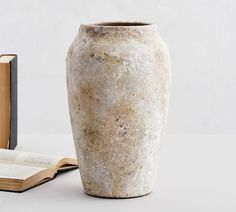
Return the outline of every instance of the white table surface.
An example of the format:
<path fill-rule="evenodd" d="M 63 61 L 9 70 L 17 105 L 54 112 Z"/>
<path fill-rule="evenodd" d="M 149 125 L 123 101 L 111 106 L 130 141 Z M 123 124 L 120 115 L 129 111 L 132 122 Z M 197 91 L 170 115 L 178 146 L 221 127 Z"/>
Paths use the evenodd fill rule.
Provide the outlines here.
<path fill-rule="evenodd" d="M 105 199 L 92 197 L 87 195 L 83 192 L 79 174 L 79 169 L 59 175 L 54 180 L 22 193 L 16 193 L 0 191 L 0 212 L 22 211 L 26 212 L 49 211 L 87 212 L 91 211 L 100 212 L 110 211 L 108 212 L 142 211 L 171 212 L 177 211 L 182 212 L 229 211 L 236 212 L 236 136 L 224 135 L 172 135 L 167 137 L 167 141 L 162 144 L 159 173 L 156 185 L 152 194 L 139 198 L 117 200 L 115 199 Z M 19 137 L 19 145 L 17 149 L 26 151 L 30 151 L 60 155 L 64 155 L 75 156 L 73 146 L 72 136 L 68 135 L 23 135 Z"/>

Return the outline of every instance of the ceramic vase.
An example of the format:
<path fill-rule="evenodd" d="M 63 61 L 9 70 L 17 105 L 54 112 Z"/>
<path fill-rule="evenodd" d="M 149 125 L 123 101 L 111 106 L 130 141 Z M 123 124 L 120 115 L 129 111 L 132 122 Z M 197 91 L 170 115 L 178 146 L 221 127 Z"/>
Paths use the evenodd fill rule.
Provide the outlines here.
<path fill-rule="evenodd" d="M 111 198 L 123 198 L 143 196 L 151 192 L 156 179 L 158 164 L 160 142 L 163 138 L 166 123 L 168 104 L 170 73 L 170 61 L 167 47 L 161 38 L 155 25 L 144 23 L 100 23 L 96 24 L 81 25 L 78 34 L 70 46 L 67 57 L 67 84 L 70 115 L 75 147 L 80 169 L 80 173 L 84 190 L 88 195 Z"/>

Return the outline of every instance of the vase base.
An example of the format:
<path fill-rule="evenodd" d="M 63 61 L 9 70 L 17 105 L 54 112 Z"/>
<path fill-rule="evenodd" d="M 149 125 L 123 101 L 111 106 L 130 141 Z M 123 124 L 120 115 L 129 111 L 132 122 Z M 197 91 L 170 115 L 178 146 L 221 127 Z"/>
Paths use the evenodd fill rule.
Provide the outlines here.
<path fill-rule="evenodd" d="M 128 199 L 141 197 L 146 196 L 152 193 L 152 191 L 142 194 L 134 195 L 121 196 L 117 196 L 101 195 L 95 194 L 91 192 L 85 191 L 84 190 L 85 194 L 86 194 L 90 196 L 98 198 L 111 199 Z"/>

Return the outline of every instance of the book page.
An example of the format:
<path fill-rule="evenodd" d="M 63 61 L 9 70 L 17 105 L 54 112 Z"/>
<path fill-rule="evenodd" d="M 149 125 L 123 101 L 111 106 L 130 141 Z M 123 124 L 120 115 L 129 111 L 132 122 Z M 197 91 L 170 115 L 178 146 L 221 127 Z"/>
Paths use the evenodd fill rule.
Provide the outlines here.
<path fill-rule="evenodd" d="M 61 157 L 57 157 L 46 155 L 36 153 L 24 152 L 13 150 L 0 149 L 0 163 L 4 163 L 11 164 L 29 166 L 39 167 L 48 168 L 52 168 L 56 166 L 58 162 L 63 158 Z"/>
<path fill-rule="evenodd" d="M 10 164 L 4 163 L 0 163 L 0 178 L 15 179 L 21 180 L 25 180 L 30 177 L 40 172 L 41 171 L 45 170 L 47 168 L 39 167 L 30 166 L 20 165 Z"/>

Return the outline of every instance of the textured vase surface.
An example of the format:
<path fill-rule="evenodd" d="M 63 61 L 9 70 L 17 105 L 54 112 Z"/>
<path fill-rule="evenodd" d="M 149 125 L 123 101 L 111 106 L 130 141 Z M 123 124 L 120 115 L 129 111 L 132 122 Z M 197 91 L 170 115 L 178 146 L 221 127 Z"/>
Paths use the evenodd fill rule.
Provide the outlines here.
<path fill-rule="evenodd" d="M 167 47 L 161 38 L 155 25 L 142 23 L 102 23 L 98 24 L 81 25 L 78 34 L 70 46 L 67 57 L 67 81 L 70 115 L 74 140 L 84 191 L 88 194 L 96 196 L 112 198 L 124 198 L 141 196 L 151 193 L 156 179 L 160 143 L 163 138 L 165 129 L 168 105 L 170 70 L 170 61 Z"/>

